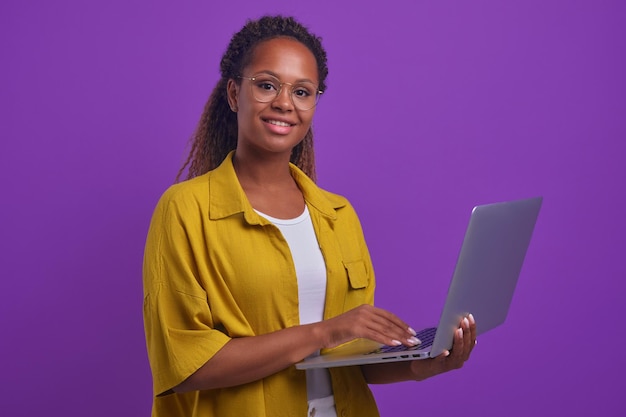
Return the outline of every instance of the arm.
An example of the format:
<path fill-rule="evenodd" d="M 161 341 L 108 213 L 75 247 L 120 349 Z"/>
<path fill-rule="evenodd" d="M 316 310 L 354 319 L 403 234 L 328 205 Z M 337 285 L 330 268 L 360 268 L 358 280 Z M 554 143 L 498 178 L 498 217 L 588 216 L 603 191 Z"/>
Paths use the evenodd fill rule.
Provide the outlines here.
<path fill-rule="evenodd" d="M 471 314 L 463 319 L 458 329 L 455 333 L 452 350 L 444 352 L 437 357 L 432 359 L 397 362 L 385 364 L 365 365 L 361 367 L 366 381 L 371 384 L 382 384 L 413 380 L 420 381 L 451 370 L 461 368 L 468 359 L 476 343 L 476 324 Z"/>
<path fill-rule="evenodd" d="M 260 379 L 280 371 L 299 361 L 319 349 L 322 343 L 319 326 L 313 325 L 303 325 L 289 328 L 272 333 L 253 337 L 236 338 L 231 340 L 198 370 L 174 389 L 175 392 L 183 392 L 236 386 Z M 255 355 L 248 355 L 252 351 Z"/>
<path fill-rule="evenodd" d="M 381 343 L 413 345 L 416 341 L 408 325 L 387 311 L 367 305 L 362 305 L 337 317 L 317 323 L 292 327 L 264 335 L 232 339 L 208 361 L 187 379 L 173 389 L 175 393 L 228 387 L 248 383 L 269 376 L 294 364 L 322 348 L 331 348 L 359 337 L 371 339 Z M 256 355 L 246 355 L 250 351 L 254 351 Z"/>

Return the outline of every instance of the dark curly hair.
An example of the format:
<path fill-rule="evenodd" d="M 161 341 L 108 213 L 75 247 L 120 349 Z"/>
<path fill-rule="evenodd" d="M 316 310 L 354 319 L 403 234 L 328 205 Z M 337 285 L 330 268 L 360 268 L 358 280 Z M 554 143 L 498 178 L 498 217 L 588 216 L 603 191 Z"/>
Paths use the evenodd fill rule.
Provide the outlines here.
<path fill-rule="evenodd" d="M 325 81 L 328 74 L 327 57 L 320 38 L 311 33 L 308 29 L 291 17 L 275 16 L 264 16 L 257 20 L 248 20 L 242 29 L 233 36 L 221 60 L 220 66 L 221 78 L 214 88 L 205 106 L 195 133 L 191 136 L 191 150 L 185 162 L 179 171 L 175 181 L 178 181 L 186 168 L 188 167 L 187 179 L 201 175 L 218 166 L 225 158 L 230 151 L 236 149 L 238 128 L 236 114 L 231 111 L 227 98 L 227 85 L 229 78 L 241 83 L 238 78 L 251 60 L 255 47 L 261 42 L 280 37 L 292 38 L 306 46 L 313 54 L 317 62 L 319 82 L 319 89 L 323 91 L 326 89 Z M 302 141 L 293 149 L 290 160 L 315 181 L 315 162 L 313 144 L 313 131 L 309 129 Z"/>

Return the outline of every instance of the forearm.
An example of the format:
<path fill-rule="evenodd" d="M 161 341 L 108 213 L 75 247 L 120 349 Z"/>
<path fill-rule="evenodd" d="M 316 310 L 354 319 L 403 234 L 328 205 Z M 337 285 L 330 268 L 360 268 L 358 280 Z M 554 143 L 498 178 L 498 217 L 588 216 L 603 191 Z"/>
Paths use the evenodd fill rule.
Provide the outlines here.
<path fill-rule="evenodd" d="M 445 360 L 449 353 L 447 351 L 437 358 L 411 361 L 402 361 L 369 365 L 362 366 L 362 371 L 366 381 L 370 384 L 384 384 L 408 381 L 421 381 L 452 369 L 443 365 Z"/>
<path fill-rule="evenodd" d="M 407 361 L 401 361 L 399 362 L 395 362 L 379 364 L 365 365 L 361 366 L 362 372 L 367 383 L 370 384 L 386 384 L 412 380 L 417 380 L 411 369 L 411 362 Z"/>
<path fill-rule="evenodd" d="M 278 372 L 296 363 L 323 347 L 322 332 L 318 323 L 288 328 L 268 334 L 257 336 L 232 339 L 208 361 L 192 375 L 174 389 L 175 392 L 183 392 L 230 387 L 240 385 L 258 380 Z"/>
<path fill-rule="evenodd" d="M 411 346 L 419 342 L 414 337 L 414 333 L 408 325 L 389 312 L 369 305 L 362 305 L 338 316 L 316 323 L 292 327 L 264 335 L 232 339 L 201 367 L 173 390 L 177 392 L 183 392 L 230 387 L 252 382 L 274 374 L 296 363 L 322 348 L 332 348 L 358 338 L 366 338 L 384 344 L 403 344 Z"/>

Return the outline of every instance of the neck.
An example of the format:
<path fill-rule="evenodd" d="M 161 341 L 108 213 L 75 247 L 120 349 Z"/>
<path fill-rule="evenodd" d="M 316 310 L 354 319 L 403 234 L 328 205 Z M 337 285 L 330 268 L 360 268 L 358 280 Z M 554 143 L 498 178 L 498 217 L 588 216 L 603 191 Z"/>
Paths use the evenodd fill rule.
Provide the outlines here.
<path fill-rule="evenodd" d="M 272 217 L 284 219 L 294 218 L 301 214 L 305 204 L 302 192 L 291 175 L 288 156 L 279 155 L 256 157 L 245 152 L 237 150 L 233 158 L 233 165 L 240 184 L 253 208 Z"/>
<path fill-rule="evenodd" d="M 260 156 L 237 150 L 233 158 L 233 165 L 236 173 L 241 183 L 269 186 L 278 186 L 287 182 L 293 184 L 293 179 L 289 167 L 289 155 L 280 154 L 270 158 L 266 155 Z"/>

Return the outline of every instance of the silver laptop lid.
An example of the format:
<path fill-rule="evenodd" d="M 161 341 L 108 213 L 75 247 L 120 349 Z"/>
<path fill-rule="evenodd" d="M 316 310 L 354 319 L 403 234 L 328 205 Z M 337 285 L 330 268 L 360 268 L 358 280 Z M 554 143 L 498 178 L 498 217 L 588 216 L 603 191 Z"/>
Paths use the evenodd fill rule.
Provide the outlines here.
<path fill-rule="evenodd" d="M 432 346 L 430 357 L 436 356 L 452 346 L 454 332 L 465 315 L 472 313 L 476 320 L 479 335 L 503 323 L 506 317 L 542 202 L 542 197 L 482 205 L 473 209 L 449 289 L 445 307 L 442 313 L 438 327 L 438 331 Z"/>

